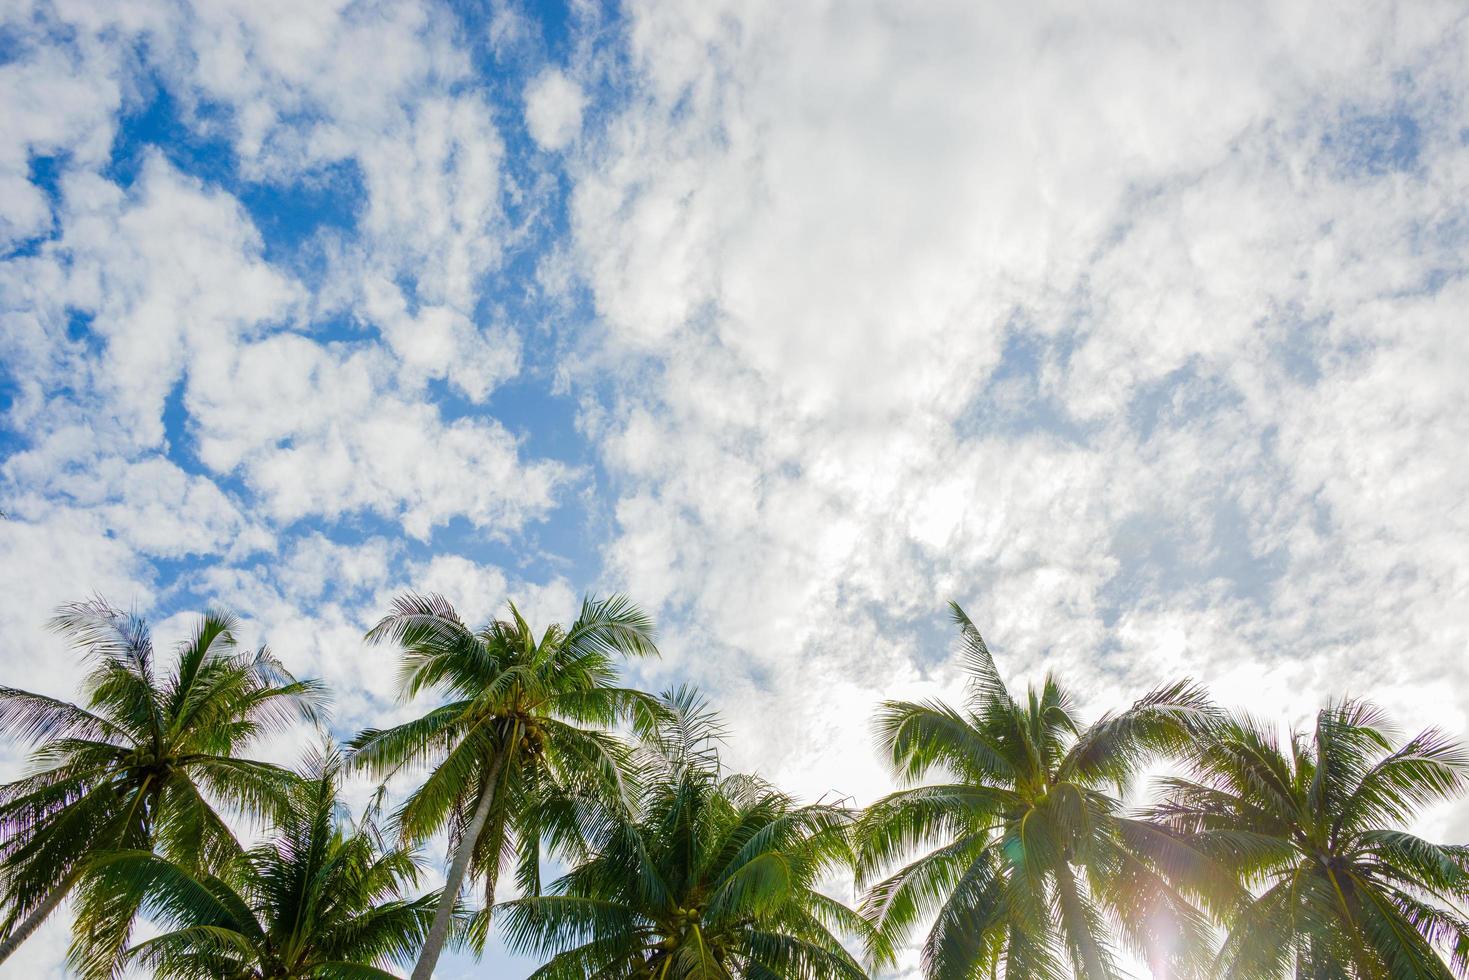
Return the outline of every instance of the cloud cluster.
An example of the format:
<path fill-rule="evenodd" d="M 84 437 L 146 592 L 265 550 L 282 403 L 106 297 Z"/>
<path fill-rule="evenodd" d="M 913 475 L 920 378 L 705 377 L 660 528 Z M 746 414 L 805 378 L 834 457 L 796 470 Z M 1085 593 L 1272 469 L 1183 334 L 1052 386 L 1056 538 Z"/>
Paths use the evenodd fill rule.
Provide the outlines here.
<path fill-rule="evenodd" d="M 563 150 L 577 135 L 581 128 L 586 99 L 579 86 L 558 69 L 547 69 L 530 82 L 525 91 L 525 112 L 527 125 L 534 139 L 544 150 Z"/>
<path fill-rule="evenodd" d="M 863 793 L 881 784 L 865 757 L 865 705 L 893 693 L 952 682 L 931 641 L 942 597 L 965 601 L 1017 676 L 1054 666 L 1103 706 L 1165 677 L 1192 673 L 1233 702 L 1298 713 L 1343 690 L 1376 694 L 1402 718 L 1465 727 L 1463 597 L 1469 526 L 1455 502 L 1469 490 L 1469 472 L 1452 460 L 1465 435 L 1466 394 L 1450 380 L 1469 359 L 1461 324 L 1466 164 L 1463 58 L 1468 37 L 1449 6 L 1383 7 L 1348 22 L 1323 5 L 1000 7 L 937 4 L 901 15 L 880 2 L 814 6 L 638 4 L 631 15 L 629 96 L 582 160 L 572 203 L 577 260 L 630 379 L 596 434 L 624 487 L 610 559 L 630 589 L 659 603 L 688 639 L 678 666 L 735 695 L 749 749 L 809 791 L 826 787 L 834 759 L 852 758 L 845 787 Z"/>
<path fill-rule="evenodd" d="M 0 620 L 14 644 L 5 668 L 49 693 L 70 694 L 76 669 L 35 674 L 38 663 L 72 663 L 40 625 L 52 607 L 90 592 L 164 612 L 198 596 L 238 602 L 260 624 L 319 624 L 324 639 L 286 657 L 300 671 L 330 670 L 360 708 L 392 691 L 335 664 L 359 653 L 367 606 L 408 583 L 397 534 L 422 541 L 457 520 L 478 540 L 503 540 L 552 511 L 573 473 L 563 464 L 528 456 L 519 437 L 483 411 L 446 410 L 446 395 L 476 407 L 520 370 L 521 337 L 483 312 L 485 290 L 515 232 L 504 217 L 508 185 L 495 114 L 440 10 L 427 5 L 179 4 L 141 1 L 116 5 L 41 3 L 7 12 L 1 181 L 18 189 L 0 202 L 0 344 L 9 401 L 3 479 L 6 601 Z M 297 570 L 306 551 L 336 554 L 329 583 L 353 569 L 375 568 L 371 591 L 326 596 Z M 339 216 L 314 228 L 289 209 L 298 200 L 330 199 Z M 462 575 L 442 582 L 456 593 L 474 584 Z M 380 564 L 388 552 L 399 562 L 390 578 Z M 281 195 L 279 211 L 259 204 Z"/>

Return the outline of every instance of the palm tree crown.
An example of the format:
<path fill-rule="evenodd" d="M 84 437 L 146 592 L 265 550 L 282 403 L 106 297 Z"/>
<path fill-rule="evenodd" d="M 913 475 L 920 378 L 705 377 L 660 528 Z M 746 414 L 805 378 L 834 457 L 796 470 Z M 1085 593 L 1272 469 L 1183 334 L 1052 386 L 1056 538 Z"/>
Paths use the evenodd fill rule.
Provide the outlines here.
<path fill-rule="evenodd" d="M 922 919 L 936 917 L 921 951 L 924 972 L 929 978 L 1119 976 L 1115 936 L 1150 957 L 1169 956 L 1174 969 L 1187 972 L 1186 951 L 1207 927 L 1200 914 L 1170 888 L 1132 844 L 1139 828 L 1125 816 L 1119 798 L 1138 769 L 1157 754 L 1181 750 L 1209 707 L 1201 692 L 1183 683 L 1157 689 L 1124 711 L 1084 728 L 1077 722 L 1071 697 L 1049 676 L 1022 701 L 1010 695 L 979 632 L 957 604 L 952 606 L 970 679 L 964 710 L 939 702 L 887 702 L 876 722 L 881 745 L 900 781 L 917 782 L 937 771 L 948 779 L 900 790 L 872 804 L 858 829 L 860 883 L 920 849 L 932 849 L 871 886 L 861 908 L 878 933 L 894 945 Z"/>
<path fill-rule="evenodd" d="M 315 681 L 296 681 L 267 650 L 241 651 L 234 640 L 235 618 L 219 611 L 203 616 L 193 636 L 180 646 L 175 666 L 159 677 L 147 623 L 96 600 L 63 607 L 51 625 L 74 640 L 91 668 L 83 683 L 87 707 L 11 688 L 0 688 L 0 725 L 10 736 L 41 744 L 32 755 L 30 773 L 0 788 L 0 873 L 5 899 L 3 959 L 78 884 L 78 919 L 82 926 L 73 947 L 73 964 L 83 974 L 106 973 L 126 940 L 136 907 L 123 896 L 98 892 L 86 882 L 87 860 L 109 849 L 158 850 L 191 869 L 217 867 L 238 852 L 238 845 L 214 802 L 246 814 L 272 814 L 294 778 L 290 770 L 237 756 L 253 738 L 299 720 L 319 722 L 325 694 Z"/>
<path fill-rule="evenodd" d="M 1379 709 L 1362 701 L 1344 701 L 1319 711 L 1313 733 L 1292 732 L 1283 743 L 1274 728 L 1245 715 L 1219 720 L 1188 759 L 1188 775 L 1162 780 L 1160 800 L 1148 814 L 1172 835 L 1159 846 L 1174 864 L 1180 885 L 1195 887 L 1230 927 L 1216 959 L 1216 975 L 1241 980 L 1275 980 L 1288 974 L 1303 978 L 1449 978 L 1469 971 L 1469 927 L 1460 904 L 1469 892 L 1469 847 L 1437 845 L 1401 830 L 1422 806 L 1462 794 L 1469 776 L 1469 758 L 1457 743 L 1430 729 L 1398 746 Z M 1436 948 L 1451 955 L 1446 965 Z"/>
<path fill-rule="evenodd" d="M 420 869 L 409 849 L 385 847 L 369 812 L 358 825 L 344 824 L 337 795 L 342 762 L 333 750 L 310 758 L 269 840 L 245 853 L 214 875 L 194 873 L 149 852 L 125 851 L 103 857 L 97 869 L 99 887 L 146 895 L 144 909 L 165 931 L 128 951 L 128 961 L 168 980 L 227 978 L 234 980 L 390 980 L 386 967 L 410 960 L 429 930 L 439 896 L 401 897 L 417 881 Z"/>
<path fill-rule="evenodd" d="M 652 623 L 635 605 L 619 595 L 603 601 L 587 600 L 570 626 L 551 625 L 539 638 L 512 604 L 509 617 L 472 632 L 443 597 L 408 595 L 396 599 L 393 612 L 368 634 L 370 641 L 397 643 L 403 649 L 402 688 L 406 699 L 435 688 L 450 699 L 417 719 L 390 729 L 364 731 L 352 741 L 353 762 L 384 779 L 407 767 L 429 768 L 428 776 L 395 814 L 404 838 L 422 841 L 448 826 L 451 854 L 445 894 L 456 900 L 465 876 L 483 880 L 486 907 L 491 906 L 503 856 L 517 853 L 517 884 L 530 894 L 539 891 L 541 842 L 575 842 L 577 828 L 565 822 L 572 810 L 555 802 L 576 793 L 624 794 L 623 745 L 605 730 L 627 717 L 646 725 L 657 708 L 651 696 L 617 686 L 616 656 L 655 654 Z M 449 929 L 447 905 L 443 907 L 413 975 L 416 980 L 428 979 Z"/>
<path fill-rule="evenodd" d="M 552 895 L 525 897 L 505 905 L 504 929 L 510 948 L 553 957 L 532 976 L 537 980 L 584 980 L 588 978 L 657 978 L 661 980 L 728 980 L 733 977 L 861 978 L 866 975 L 830 930 L 837 928 L 864 930 L 864 922 L 843 906 L 815 889 L 824 871 L 851 861 L 846 833 L 851 814 L 844 807 L 821 803 L 800 805 L 754 776 L 723 774 L 714 748 L 719 726 L 700 701 L 687 689 L 666 696 L 670 716 L 640 744 L 640 793 L 632 810 L 608 813 L 588 831 L 592 855 L 552 885 Z"/>

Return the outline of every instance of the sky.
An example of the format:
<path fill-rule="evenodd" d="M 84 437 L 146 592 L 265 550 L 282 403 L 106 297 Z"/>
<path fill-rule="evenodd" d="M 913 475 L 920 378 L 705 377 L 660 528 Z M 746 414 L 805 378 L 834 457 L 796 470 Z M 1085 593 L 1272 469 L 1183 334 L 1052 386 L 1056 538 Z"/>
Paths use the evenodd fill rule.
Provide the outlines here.
<path fill-rule="evenodd" d="M 476 622 L 515 602 L 538 624 L 569 618 L 582 594 L 625 591 L 658 619 L 663 657 L 630 673 L 650 690 L 696 682 L 731 723 L 726 758 L 808 798 L 835 793 L 865 803 L 887 789 L 868 725 L 881 698 L 958 695 L 961 683 L 943 604 L 962 602 L 1016 684 L 1056 671 L 1093 717 L 1170 678 L 1194 677 L 1225 703 L 1304 725 L 1329 697 L 1369 695 L 1405 726 L 1469 730 L 1469 15 L 1460 2 L 1086 2 L 639 0 L 616 3 L 2 0 L 0 21 L 0 683 L 71 697 L 82 668 L 43 623 L 58 604 L 96 594 L 148 616 L 166 645 L 210 602 L 232 607 L 295 673 L 331 684 L 337 734 L 407 719 L 424 706 L 398 702 L 392 654 L 360 640 L 401 590 L 439 591 Z M 12 976 L 62 977 L 63 914 L 6 964 Z M 443 962 L 440 977 L 524 976 L 529 966 L 499 955 Z M 1423 830 L 1445 840 L 1469 838 L 1469 806 L 1426 813 Z M 20 772 L 24 748 L 0 743 L 0 777 Z M 289 760 L 299 738 L 261 750 Z"/>

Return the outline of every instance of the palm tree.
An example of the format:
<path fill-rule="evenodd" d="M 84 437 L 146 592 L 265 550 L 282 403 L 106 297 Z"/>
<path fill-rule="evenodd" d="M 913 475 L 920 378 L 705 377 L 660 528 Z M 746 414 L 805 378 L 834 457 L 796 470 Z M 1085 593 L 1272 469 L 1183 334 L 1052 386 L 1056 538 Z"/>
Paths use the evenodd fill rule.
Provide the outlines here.
<path fill-rule="evenodd" d="M 670 712 L 656 735 L 645 738 L 641 746 L 640 793 L 633 810 L 607 813 L 590 834 L 590 857 L 554 883 L 548 895 L 525 897 L 502 905 L 504 931 L 512 949 L 551 957 L 532 980 L 585 980 L 589 978 L 656 978 L 660 980 L 730 980 L 734 978 L 862 978 L 866 975 L 830 929 L 866 930 L 860 917 L 814 888 L 823 873 L 839 865 L 850 866 L 849 810 L 826 803 L 800 805 L 752 775 L 724 775 L 713 745 L 720 736 L 717 720 L 689 689 L 664 695 Z"/>
<path fill-rule="evenodd" d="M 1469 923 L 1461 909 L 1469 890 L 1469 847 L 1437 845 L 1401 830 L 1424 805 L 1462 794 L 1469 779 L 1469 758 L 1459 744 L 1430 728 L 1398 746 L 1380 711 L 1369 703 L 1348 700 L 1319 711 L 1313 734 L 1293 731 L 1283 745 L 1274 728 L 1246 715 L 1219 720 L 1189 758 L 1187 775 L 1161 780 L 1161 798 L 1148 814 L 1170 835 L 1163 848 L 1176 860 L 1180 881 L 1204 894 L 1229 928 L 1215 961 L 1216 975 L 1233 980 L 1274 980 L 1290 974 L 1300 978 L 1448 978 L 1469 972 Z M 1448 965 L 1437 950 L 1449 952 Z"/>
<path fill-rule="evenodd" d="M 1202 692 L 1184 683 L 1158 688 L 1124 711 L 1084 727 L 1077 721 L 1071 696 L 1049 676 L 1022 701 L 1011 697 L 979 632 L 957 603 L 950 608 L 960 630 L 969 685 L 963 710 L 940 702 L 886 702 L 876 722 L 880 743 L 897 779 L 913 785 L 936 773 L 944 780 L 895 791 L 870 807 L 857 828 L 859 887 L 919 849 L 923 854 L 869 887 L 860 910 L 893 949 L 921 918 L 935 917 L 921 952 L 927 977 L 1111 978 L 1121 975 L 1116 956 L 1117 938 L 1149 956 L 1170 958 L 1174 970 L 1189 972 L 1188 951 L 1204 934 L 1208 923 L 1133 845 L 1137 829 L 1118 801 L 1139 769 L 1159 754 L 1180 751 L 1211 710 Z"/>
<path fill-rule="evenodd" d="M 418 880 L 420 869 L 410 849 L 386 847 L 374 824 L 372 807 L 358 825 L 343 825 L 338 794 L 342 760 L 333 750 L 310 757 L 270 839 L 240 856 L 215 875 L 194 873 L 149 851 L 122 851 L 103 857 L 94 871 L 100 887 L 126 894 L 146 894 L 144 909 L 165 931 L 127 951 L 127 963 L 148 969 L 151 976 L 173 980 L 368 980 L 393 977 L 386 967 L 409 961 L 429 930 L 438 901 L 437 894 L 401 898 Z"/>
<path fill-rule="evenodd" d="M 300 720 L 320 722 L 323 693 L 316 681 L 296 681 L 266 649 L 243 651 L 235 643 L 236 619 L 218 610 L 205 615 L 166 676 L 157 676 L 150 632 L 143 618 L 119 612 L 100 600 L 64 606 L 50 625 L 78 645 L 90 670 L 82 684 L 87 707 L 12 688 L 0 688 L 0 730 L 18 740 L 38 744 L 26 776 L 0 787 L 0 881 L 6 903 L 0 963 L 74 890 L 80 895 L 73 961 L 83 973 L 105 972 L 126 942 L 136 908 L 121 896 L 106 897 L 86 886 L 87 861 L 100 853 L 118 849 L 159 850 L 189 868 L 208 868 L 226 860 L 240 848 L 215 805 L 217 801 L 242 814 L 268 814 L 278 805 L 295 776 L 287 769 L 237 756 L 254 737 Z"/>
<path fill-rule="evenodd" d="M 451 909 L 467 876 L 484 880 L 486 908 L 491 907 L 503 855 L 518 852 L 517 885 L 532 893 L 539 890 L 541 842 L 574 840 L 575 828 L 558 830 L 571 811 L 552 802 L 571 793 L 623 793 L 623 746 L 604 729 L 631 715 L 645 724 L 657 706 L 649 696 L 616 686 L 616 656 L 656 655 L 651 620 L 625 597 L 585 601 L 576 620 L 566 627 L 551 625 L 539 639 L 512 603 L 509 620 L 497 620 L 473 633 L 442 596 L 408 594 L 395 599 L 394 610 L 367 635 L 372 642 L 395 642 L 403 648 L 402 691 L 405 700 L 431 689 L 441 689 L 451 698 L 422 717 L 387 730 L 365 730 L 351 742 L 353 763 L 383 780 L 408 767 L 430 767 L 429 775 L 395 814 L 404 840 L 423 841 L 448 826 L 450 849 L 445 896 L 411 977 L 428 980 L 449 934 Z"/>

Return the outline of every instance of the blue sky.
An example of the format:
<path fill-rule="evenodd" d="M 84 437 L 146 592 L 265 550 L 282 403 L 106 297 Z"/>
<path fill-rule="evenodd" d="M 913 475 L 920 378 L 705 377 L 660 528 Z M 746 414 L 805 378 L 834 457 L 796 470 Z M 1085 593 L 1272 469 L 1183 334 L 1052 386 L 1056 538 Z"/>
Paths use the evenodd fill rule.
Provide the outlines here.
<path fill-rule="evenodd" d="M 1370 693 L 1399 718 L 1469 732 L 1469 486 L 1465 245 L 1469 238 L 1469 30 L 1456 3 L 1370 4 L 1347 19 L 1335 3 L 1087 4 L 677 2 L 565 3 L 22 2 L 0 13 L 0 599 L 0 682 L 68 695 L 80 671 L 42 622 L 57 603 L 98 593 L 147 613 L 168 639 L 206 602 L 227 603 L 296 670 L 333 684 L 339 734 L 410 715 L 394 698 L 391 658 L 359 642 L 397 590 L 439 589 L 475 619 L 513 598 L 541 622 L 569 615 L 581 593 L 626 590 L 658 616 L 665 656 L 636 675 L 647 686 L 697 682 L 732 721 L 730 756 L 805 794 L 882 792 L 865 722 L 881 697 L 944 694 L 957 688 L 942 603 L 963 601 L 1015 678 L 1062 671 L 1097 713 L 1175 675 L 1203 680 L 1225 701 L 1299 720 L 1333 694 Z M 26 975 L 61 976 L 53 942 L 34 942 Z M 1463 839 L 1469 812 L 1430 813 L 1425 830 Z M 13 745 L 0 751 L 6 773 L 24 762 Z"/>

